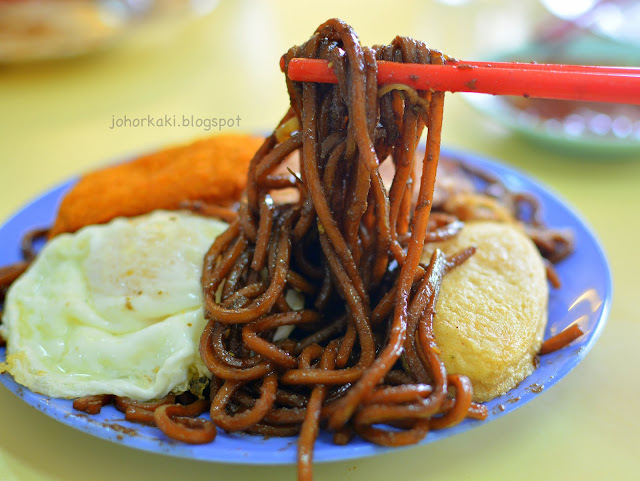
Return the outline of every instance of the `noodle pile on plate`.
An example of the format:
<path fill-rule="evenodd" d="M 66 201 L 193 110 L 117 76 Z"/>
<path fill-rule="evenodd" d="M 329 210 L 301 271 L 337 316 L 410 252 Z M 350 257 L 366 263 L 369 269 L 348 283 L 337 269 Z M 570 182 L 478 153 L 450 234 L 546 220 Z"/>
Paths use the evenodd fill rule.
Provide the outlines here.
<path fill-rule="evenodd" d="M 377 444 L 396 446 L 419 442 L 429 430 L 455 425 L 470 414 L 482 418 L 487 411 L 471 402 L 472 385 L 464 376 L 446 373 L 433 335 L 432 319 L 442 277 L 474 252 L 471 248 L 450 259 L 437 250 L 428 265 L 419 264 L 425 243 L 454 236 L 461 226 L 460 222 L 429 223 L 440 144 L 444 93 L 416 91 L 403 85 L 377 86 L 377 60 L 417 63 L 444 64 L 445 56 L 412 39 L 397 37 L 388 47 L 362 48 L 351 28 L 339 20 L 328 20 L 305 45 L 292 48 L 284 57 L 285 67 L 292 58 L 318 58 L 330 61 L 339 80 L 337 86 L 287 81 L 292 106 L 272 136 L 268 137 L 250 164 L 246 201 L 230 228 L 215 241 L 205 258 L 202 281 L 208 323 L 199 346 L 204 363 L 214 375 L 210 415 L 214 423 L 228 431 L 245 431 L 275 435 L 299 432 L 299 479 L 309 479 L 313 444 L 321 424 L 335 433 L 335 442 L 344 443 L 355 433 Z M 427 127 L 427 142 L 417 200 L 412 204 L 415 151 L 422 132 Z M 274 172 L 296 149 L 300 151 L 299 176 Z M 390 190 L 385 189 L 378 167 L 388 156 L 395 168 Z M 286 299 L 291 288 L 305 294 L 305 308 L 294 311 Z M 273 191 L 292 188 L 297 191 L 297 201 L 276 204 Z M 287 325 L 295 329 L 288 338 L 273 339 Z"/>

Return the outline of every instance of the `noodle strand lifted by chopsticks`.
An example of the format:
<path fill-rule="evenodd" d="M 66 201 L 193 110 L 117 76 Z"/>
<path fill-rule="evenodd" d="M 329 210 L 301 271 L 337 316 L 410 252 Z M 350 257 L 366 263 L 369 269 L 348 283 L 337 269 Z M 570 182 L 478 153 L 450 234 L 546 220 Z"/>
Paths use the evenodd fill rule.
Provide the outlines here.
<path fill-rule="evenodd" d="M 472 249 L 450 260 L 436 250 L 428 266 L 420 263 L 425 243 L 451 237 L 460 230 L 460 223 L 439 223 L 436 230 L 428 232 L 439 155 L 444 93 L 419 92 L 402 85 L 377 89 L 377 60 L 443 64 L 445 56 L 412 39 L 397 37 L 389 47 L 363 48 L 351 28 L 339 20 L 329 20 L 304 45 L 292 48 L 284 57 L 285 67 L 293 57 L 329 59 L 338 78 L 337 86 L 286 81 L 292 105 L 276 130 L 264 143 L 250 164 L 246 203 L 226 233 L 215 241 L 205 258 L 202 281 L 208 323 L 200 342 L 202 360 L 221 384 L 211 401 L 211 419 L 223 429 L 256 432 L 286 428 L 299 428 L 299 479 L 311 479 L 312 451 L 321 424 L 336 432 L 336 441 L 346 441 L 353 430 L 365 438 L 385 446 L 419 442 L 429 431 L 458 423 L 472 410 L 478 418 L 487 413 L 471 402 L 471 383 L 463 376 L 447 375 L 434 338 L 432 323 L 441 280 L 445 273 L 473 253 Z M 417 201 L 413 206 L 415 150 L 425 126 L 428 134 Z M 396 170 L 388 192 L 378 166 L 390 156 Z M 299 151 L 299 174 L 286 176 L 280 174 L 294 151 Z M 295 311 L 287 295 L 295 289 L 305 297 L 305 309 Z M 275 202 L 277 190 L 295 188 L 297 197 L 289 202 Z M 303 401 L 294 408 L 278 399 L 278 392 L 293 394 Z M 294 329 L 286 338 L 275 337 L 282 328 Z M 404 383 L 397 385 L 388 383 L 402 373 Z M 456 392 L 453 400 L 448 396 L 449 386 Z"/>

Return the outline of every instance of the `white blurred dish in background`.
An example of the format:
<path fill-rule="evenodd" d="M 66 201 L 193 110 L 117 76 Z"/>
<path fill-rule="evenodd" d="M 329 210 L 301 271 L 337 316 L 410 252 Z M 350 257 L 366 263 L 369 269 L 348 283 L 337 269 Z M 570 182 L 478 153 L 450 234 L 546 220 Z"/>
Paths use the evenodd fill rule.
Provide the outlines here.
<path fill-rule="evenodd" d="M 604 37 L 609 38 L 624 44 L 634 44 L 640 47 L 640 2 L 632 0 L 540 0 L 549 12 L 561 19 L 571 28 L 585 30 Z"/>
<path fill-rule="evenodd" d="M 0 63 L 25 62 L 72 57 L 103 49 L 112 45 L 135 27 L 152 20 L 165 17 L 188 14 L 203 15 L 212 11 L 217 4 L 216 0 L 15 0 L 0 0 Z"/>

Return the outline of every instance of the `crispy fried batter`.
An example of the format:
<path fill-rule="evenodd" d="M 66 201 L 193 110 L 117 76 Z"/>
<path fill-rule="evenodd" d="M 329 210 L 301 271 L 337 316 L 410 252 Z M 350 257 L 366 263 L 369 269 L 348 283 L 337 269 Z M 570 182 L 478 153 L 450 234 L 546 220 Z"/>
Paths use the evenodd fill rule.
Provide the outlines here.
<path fill-rule="evenodd" d="M 473 383 L 473 399 L 477 402 L 484 402 L 501 395 L 517 385 L 534 370 L 534 359 L 540 348 L 547 319 L 548 289 L 543 261 L 533 242 L 514 224 L 506 222 L 484 221 L 467 222 L 458 236 L 445 242 L 430 244 L 429 249 L 441 248 L 448 256 L 473 244 L 477 249 L 472 257 L 445 276 L 436 308 L 433 328 L 447 371 L 466 375 Z"/>
<path fill-rule="evenodd" d="M 211 203 L 229 205 L 239 199 L 245 187 L 249 162 L 264 139 L 245 135 L 219 135 L 186 145 L 172 148 L 146 155 L 129 162 L 105 168 L 88 174 L 82 178 L 63 199 L 49 237 L 65 232 L 73 232 L 86 225 L 104 223 L 116 217 L 140 215 L 156 209 L 175 209 L 184 200 L 200 200 Z"/>

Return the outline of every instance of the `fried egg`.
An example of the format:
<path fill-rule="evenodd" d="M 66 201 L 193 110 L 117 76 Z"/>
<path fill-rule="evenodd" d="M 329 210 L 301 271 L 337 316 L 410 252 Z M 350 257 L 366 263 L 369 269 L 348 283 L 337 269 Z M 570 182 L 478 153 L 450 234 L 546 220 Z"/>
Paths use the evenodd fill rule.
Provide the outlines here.
<path fill-rule="evenodd" d="M 157 211 L 144 216 L 116 219 L 107 224 L 86 227 L 73 234 L 62 234 L 49 241 L 27 272 L 11 286 L 6 298 L 1 334 L 7 341 L 7 369 L 18 382 L 33 391 L 53 397 L 72 398 L 92 394 L 109 393 L 141 400 L 161 397 L 170 392 L 181 392 L 188 389 L 190 384 L 210 375 L 200 359 L 198 343 L 205 324 L 200 280 L 204 256 L 215 237 L 226 229 L 226 223 L 183 212 Z"/>

